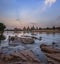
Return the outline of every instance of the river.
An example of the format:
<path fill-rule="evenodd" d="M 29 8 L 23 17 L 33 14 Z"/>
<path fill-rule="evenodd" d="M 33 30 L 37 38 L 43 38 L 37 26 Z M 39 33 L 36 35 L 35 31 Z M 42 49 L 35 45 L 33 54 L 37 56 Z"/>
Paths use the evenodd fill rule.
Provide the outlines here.
<path fill-rule="evenodd" d="M 34 34 L 36 35 L 32 35 L 29 31 L 29 33 L 25 33 L 21 32 L 15 33 L 12 31 L 7 31 L 9 32 L 5 31 L 4 34 L 6 37 L 6 38 L 3 42 L 2 40 L 1 47 L 7 47 L 7 46 L 15 50 L 21 50 L 25 49 L 32 50 L 37 57 L 42 61 L 40 62 L 45 62 L 43 63 L 48 64 L 47 61 L 47 60 L 43 52 L 41 51 L 40 46 L 42 44 L 52 45 L 52 41 L 53 42 L 57 43 L 55 44 L 59 46 L 55 47 L 55 48 L 59 48 L 60 50 L 60 33 L 44 33 L 46 32 L 41 33 L 37 32 L 39 33 L 35 32 Z M 36 38 L 42 37 L 42 40 L 35 39 L 35 42 L 32 44 L 20 44 L 16 46 L 13 47 L 8 45 L 8 37 L 10 36 L 14 36 L 17 35 L 19 37 L 21 37 L 21 35 L 26 35 L 33 36 L 38 37 Z"/>

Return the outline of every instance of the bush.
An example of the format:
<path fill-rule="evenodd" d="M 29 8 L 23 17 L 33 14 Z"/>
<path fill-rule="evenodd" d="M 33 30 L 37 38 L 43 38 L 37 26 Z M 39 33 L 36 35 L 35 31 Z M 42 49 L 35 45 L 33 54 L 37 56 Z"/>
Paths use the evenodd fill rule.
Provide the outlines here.
<path fill-rule="evenodd" d="M 0 35 L 0 40 L 5 40 L 7 38 L 3 35 Z"/>

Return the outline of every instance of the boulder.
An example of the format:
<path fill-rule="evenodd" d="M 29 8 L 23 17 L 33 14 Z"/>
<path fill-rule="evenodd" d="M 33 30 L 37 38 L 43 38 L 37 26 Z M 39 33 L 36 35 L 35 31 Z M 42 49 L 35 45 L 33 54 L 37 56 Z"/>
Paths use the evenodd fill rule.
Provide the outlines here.
<path fill-rule="evenodd" d="M 27 38 L 28 37 L 24 37 L 20 38 L 20 41 L 25 44 L 30 44 L 34 43 L 34 39 L 29 37 Z"/>
<path fill-rule="evenodd" d="M 24 36 L 20 37 L 11 37 L 12 39 L 13 40 L 9 42 L 9 45 L 17 45 L 20 44 L 16 42 L 20 42 L 21 44 L 21 42 L 25 44 L 30 44 L 34 43 L 34 39 L 28 36 Z"/>
<path fill-rule="evenodd" d="M 42 44 L 41 46 L 40 46 L 42 51 L 43 51 L 47 58 L 49 64 L 60 64 L 60 50 L 58 49 L 56 49 L 49 45 Z"/>
<path fill-rule="evenodd" d="M 40 47 L 42 51 L 46 52 L 47 53 L 60 53 L 60 50 L 58 49 L 56 49 L 49 45 L 42 44 Z"/>

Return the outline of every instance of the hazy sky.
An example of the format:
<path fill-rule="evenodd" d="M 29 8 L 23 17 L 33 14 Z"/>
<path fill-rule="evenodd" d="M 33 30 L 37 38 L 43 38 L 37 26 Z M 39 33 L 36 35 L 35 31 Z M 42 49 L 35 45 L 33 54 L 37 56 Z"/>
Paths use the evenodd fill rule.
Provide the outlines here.
<path fill-rule="evenodd" d="M 33 26 L 46 27 L 49 26 L 47 27 L 56 26 L 60 26 L 60 0 L 0 0 L 0 22 L 2 22 L 9 28 L 14 27 L 12 28 L 17 27 L 30 26 L 35 25 Z M 17 19 L 19 20 L 16 20 Z"/>

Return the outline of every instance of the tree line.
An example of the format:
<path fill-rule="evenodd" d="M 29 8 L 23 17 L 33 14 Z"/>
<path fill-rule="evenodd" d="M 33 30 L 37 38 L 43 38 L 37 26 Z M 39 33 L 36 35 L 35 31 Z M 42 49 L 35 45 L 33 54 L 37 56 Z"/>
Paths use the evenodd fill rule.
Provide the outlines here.
<path fill-rule="evenodd" d="M 33 27 L 28 27 L 30 26 L 26 27 L 24 25 L 23 29 L 19 28 L 18 30 L 18 28 L 14 28 L 14 30 L 19 31 L 27 31 L 38 30 L 57 30 L 55 29 L 60 30 L 60 27 L 57 27 L 53 26 L 52 28 L 48 27 L 44 28 L 32 26 Z"/>
<path fill-rule="evenodd" d="M 3 33 L 6 27 L 3 23 L 0 23 L 0 44 L 1 42 L 1 41 L 5 39 L 5 35 L 4 37 Z"/>
<path fill-rule="evenodd" d="M 52 28 L 48 27 L 44 28 L 40 27 L 37 27 L 33 25 L 32 27 L 28 27 L 30 26 L 26 27 L 24 26 L 22 29 L 20 28 L 8 29 L 5 30 L 8 31 L 25 31 L 38 30 L 56 30 L 54 29 L 60 30 L 60 27 L 57 27 L 53 26 Z M 0 23 L 0 32 L 2 35 L 6 27 L 3 23 Z"/>

